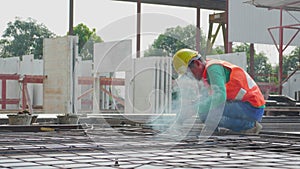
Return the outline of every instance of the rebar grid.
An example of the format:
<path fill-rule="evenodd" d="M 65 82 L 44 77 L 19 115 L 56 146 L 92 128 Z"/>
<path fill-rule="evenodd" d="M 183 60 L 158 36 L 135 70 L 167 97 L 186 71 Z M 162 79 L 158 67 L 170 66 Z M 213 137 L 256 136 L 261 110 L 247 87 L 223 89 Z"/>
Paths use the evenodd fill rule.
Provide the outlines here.
<path fill-rule="evenodd" d="M 219 168 L 298 168 L 300 164 L 300 136 L 294 135 L 271 133 L 265 133 L 258 136 L 225 135 L 221 136 L 212 136 L 203 141 L 199 138 L 195 137 L 189 137 L 182 140 L 175 139 L 161 134 L 158 138 L 155 130 L 133 127 L 119 127 L 117 128 L 99 128 L 87 130 L 77 130 L 31 133 L 33 132 L 4 132 L 0 133 L 0 167 L 3 168 L 97 168 L 168 168 L 208 168 L 208 167 Z"/>

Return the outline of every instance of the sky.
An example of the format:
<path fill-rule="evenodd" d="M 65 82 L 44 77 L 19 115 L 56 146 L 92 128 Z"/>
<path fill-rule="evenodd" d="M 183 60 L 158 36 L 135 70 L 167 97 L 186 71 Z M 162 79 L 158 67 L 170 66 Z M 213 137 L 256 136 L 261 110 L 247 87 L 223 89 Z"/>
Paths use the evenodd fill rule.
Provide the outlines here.
<path fill-rule="evenodd" d="M 131 38 L 133 39 L 133 43 L 135 43 L 136 17 L 136 3 L 128 2 L 122 2 L 110 0 L 74 0 L 74 26 L 82 22 L 90 28 L 95 28 L 99 36 L 105 41 L 112 41 L 120 39 Z M 58 35 L 64 36 L 68 30 L 69 22 L 69 0 L 0 0 L 1 4 L 0 9 L 0 35 L 2 35 L 7 26 L 7 22 L 13 22 L 17 16 L 23 19 L 30 17 L 34 19 L 39 23 L 43 23 L 48 29 Z M 166 28 L 173 27 L 178 25 L 183 26 L 190 24 L 196 24 L 196 8 L 177 7 L 161 5 L 142 4 L 142 49 L 145 50 L 159 34 L 164 32 Z M 271 63 L 278 63 L 278 54 L 274 45 L 254 45 L 257 51 L 266 53 Z M 208 30 L 208 14 L 217 13 L 220 11 L 201 10 L 201 28 L 207 36 Z M 219 34 L 215 45 L 222 45 L 222 36 Z"/>
<path fill-rule="evenodd" d="M 68 30 L 69 14 L 69 0 L 22 0 L 24 1 L 16 0 L 1 0 L 5 1 L 5 5 L 1 5 L 0 14 L 1 18 L 0 27 L 1 34 L 3 33 L 9 21 L 14 21 L 15 17 L 20 17 L 25 19 L 30 17 L 38 21 L 38 23 L 42 23 L 57 35 L 65 35 Z M 136 4 L 129 2 L 123 2 L 108 0 L 74 0 L 75 7 L 74 12 L 74 26 L 80 23 L 84 23 L 90 28 L 96 28 L 97 32 L 98 33 L 111 25 L 119 22 L 126 21 L 125 23 L 135 24 L 135 22 L 131 22 L 131 20 L 136 19 L 135 12 L 136 14 Z M 164 16 L 173 16 L 175 20 L 181 20 L 187 23 L 195 24 L 195 9 L 191 8 L 175 7 L 156 5 L 142 5 L 143 13 L 153 13 L 160 14 Z M 170 25 L 159 23 L 155 20 L 161 17 L 154 16 L 156 19 L 151 18 L 151 20 L 144 20 L 142 24 L 151 25 L 162 32 L 165 28 L 179 24 L 179 21 L 168 24 Z M 129 28 L 135 29 L 135 27 L 128 27 L 127 25 L 118 25 L 119 27 L 113 29 L 122 32 L 129 31 L 131 32 L 136 30 L 124 30 L 124 26 L 128 29 Z M 106 42 L 112 39 L 111 35 L 108 34 L 104 35 L 100 35 Z M 112 32 L 109 34 L 115 34 L 118 32 Z M 130 21 L 127 21 L 129 17 Z"/>

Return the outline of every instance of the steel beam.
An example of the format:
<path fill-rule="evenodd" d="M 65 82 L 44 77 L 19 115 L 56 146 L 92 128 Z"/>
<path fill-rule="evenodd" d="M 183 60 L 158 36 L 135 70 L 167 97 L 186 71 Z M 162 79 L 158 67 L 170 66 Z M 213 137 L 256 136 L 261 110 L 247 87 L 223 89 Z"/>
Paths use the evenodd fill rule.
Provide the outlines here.
<path fill-rule="evenodd" d="M 74 0 L 70 0 L 69 3 L 70 7 L 69 5 L 69 35 L 74 35 L 73 29 L 74 15 Z"/>
<path fill-rule="evenodd" d="M 140 45 L 141 47 L 141 0 L 137 0 L 137 29 L 136 42 L 137 40 L 136 47 L 136 58 L 140 58 L 141 50 Z"/>
<path fill-rule="evenodd" d="M 254 45 L 252 42 L 250 45 L 250 74 L 253 79 L 255 77 L 254 62 L 254 56 L 255 50 L 254 49 Z"/>
<path fill-rule="evenodd" d="M 201 39 L 201 31 L 200 24 L 200 20 L 201 16 L 200 18 L 201 11 L 200 7 L 197 7 L 196 10 L 197 11 L 196 14 L 196 49 L 200 54 L 201 45 L 200 47 Z"/>
<path fill-rule="evenodd" d="M 142 3 L 156 4 L 159 5 L 167 5 L 185 7 L 192 7 L 196 8 L 198 7 L 202 9 L 216 10 L 220 10 L 225 11 L 226 9 L 226 0 L 142 0 Z M 117 1 L 136 2 L 140 0 L 114 0 Z"/>

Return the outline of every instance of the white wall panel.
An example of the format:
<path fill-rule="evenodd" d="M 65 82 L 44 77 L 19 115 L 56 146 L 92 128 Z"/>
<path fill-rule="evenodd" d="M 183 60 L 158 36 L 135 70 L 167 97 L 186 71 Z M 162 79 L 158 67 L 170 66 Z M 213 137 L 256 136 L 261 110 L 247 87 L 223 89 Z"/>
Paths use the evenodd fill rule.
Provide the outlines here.
<path fill-rule="evenodd" d="M 21 76 L 26 75 L 43 75 L 43 60 L 34 59 L 32 55 L 25 55 L 21 57 L 23 58 L 21 62 L 18 57 L 8 58 L 1 58 L 0 61 L 0 73 L 3 74 L 20 74 Z M 28 87 L 29 95 L 31 100 L 31 104 L 34 105 L 42 106 L 43 104 L 43 88 L 42 84 L 31 84 L 29 83 L 27 87 Z M 7 98 L 17 98 L 22 99 L 22 88 L 21 84 L 16 81 L 7 81 Z M 20 108 L 19 105 L 7 105 L 7 109 L 15 109 Z M 0 90 L 2 87 L 0 82 L 0 84 Z M 0 96 L 1 94 L 1 89 L 0 91 Z"/>
<path fill-rule="evenodd" d="M 125 113 L 133 113 L 133 101 L 132 103 L 133 90 L 132 75 L 132 71 L 126 71 L 125 74 Z"/>
<path fill-rule="evenodd" d="M 132 69 L 132 41 L 130 40 L 123 40 L 121 41 L 117 41 L 98 43 L 94 45 L 94 58 L 93 73 L 96 73 L 98 77 L 100 76 L 109 77 L 109 72 L 124 72 L 129 71 L 129 73 Z M 94 91 L 93 108 L 93 112 L 95 113 L 99 111 L 99 109 L 107 109 L 109 106 L 109 97 L 101 91 L 99 91 L 95 89 Z M 95 84 L 93 85 L 97 85 L 99 84 Z M 99 107 L 95 107 L 98 106 L 99 104 Z"/>
<path fill-rule="evenodd" d="M 267 29 L 271 27 L 279 26 L 280 22 L 280 11 L 275 9 L 269 10 L 266 8 L 259 8 L 254 6 L 247 3 L 243 3 L 247 0 L 229 0 L 229 33 L 228 38 L 230 42 L 260 43 L 265 44 L 274 44 L 272 39 Z M 299 22 L 297 21 L 286 12 L 283 12 L 283 25 L 294 24 L 299 24 Z M 296 30 L 292 30 L 284 29 L 284 44 L 287 44 L 288 40 L 292 37 Z M 295 46 L 300 46 L 300 33 L 296 38 L 291 44 Z M 273 33 L 277 42 L 279 42 L 278 29 L 275 29 Z M 295 18 L 300 19 L 300 12 L 290 12 Z"/>
<path fill-rule="evenodd" d="M 76 69 L 77 73 L 76 73 L 78 77 L 84 77 L 82 76 L 92 77 L 92 60 L 86 60 L 82 61 L 80 58 L 77 63 Z M 86 96 L 79 100 L 77 100 L 77 105 L 76 103 L 77 110 L 92 110 L 92 105 L 82 104 L 82 100 L 88 100 L 92 101 L 92 93 L 91 93 L 87 96 Z M 76 91 L 78 96 L 77 97 L 79 96 L 93 87 L 92 83 L 91 85 L 77 85 L 76 87 Z"/>
<path fill-rule="evenodd" d="M 28 75 L 33 75 L 33 60 L 34 56 L 32 55 L 25 55 L 23 56 L 22 57 L 22 61 L 20 63 L 20 74 L 21 76 Z M 30 105 L 33 105 L 33 84 L 27 84 L 27 88 L 30 101 Z"/>
<path fill-rule="evenodd" d="M 122 41 L 117 41 L 101 43 L 98 43 L 94 45 L 94 68 L 95 72 L 109 72 L 126 71 L 131 70 L 132 58 L 132 44 L 131 40 L 124 40 Z"/>
<path fill-rule="evenodd" d="M 290 77 L 288 81 L 283 84 L 283 89 L 282 91 L 283 95 L 286 95 L 292 98 L 296 99 L 298 98 L 295 98 L 295 92 L 298 92 L 300 95 L 300 71 L 296 71 L 294 75 Z M 287 73 L 291 74 L 292 72 L 290 71 Z M 298 97 L 299 99 L 299 96 Z"/>
<path fill-rule="evenodd" d="M 130 102 L 125 105 L 127 108 L 129 103 L 133 111 L 127 113 L 169 113 L 170 108 L 171 104 L 171 77 L 172 71 L 170 66 L 171 64 L 171 58 L 157 57 L 147 57 L 143 58 L 134 59 L 133 75 L 129 84 L 130 85 L 129 89 L 129 98 Z M 130 108 L 126 110 L 130 110 Z"/>
<path fill-rule="evenodd" d="M 20 64 L 19 57 L 10 57 L 12 58 L 8 58 L 2 59 L 2 61 L 0 67 L 0 72 L 3 74 L 18 74 L 20 70 L 19 67 L 19 62 Z"/>
<path fill-rule="evenodd" d="M 73 75 L 72 68 L 72 62 L 73 52 L 76 50 L 74 37 L 66 36 L 68 37 L 63 37 L 51 39 L 44 39 L 44 47 L 43 51 L 44 59 L 44 74 L 48 77 L 44 81 L 44 111 L 47 113 L 71 113 L 73 104 L 72 86 Z"/>
<path fill-rule="evenodd" d="M 227 61 L 238 66 L 239 66 L 245 70 L 247 70 L 247 57 L 245 52 L 239 52 L 237 53 L 232 53 L 216 55 L 208 55 L 207 58 L 218 59 Z"/>
<path fill-rule="evenodd" d="M 20 65 L 19 57 L 13 57 L 9 58 L 1 59 L 0 66 L 0 70 L 1 74 L 19 74 L 20 70 Z M 12 99 L 19 98 L 19 97 L 21 94 L 21 89 L 18 81 L 12 80 L 8 80 L 6 83 L 6 88 L 7 86 L 6 93 L 6 98 Z M 8 109 L 18 109 L 19 107 L 19 105 L 10 105 L 10 104 L 5 107 Z M 2 88 L 2 86 L 0 83 L 0 87 Z M 2 94 L 1 92 L 0 90 L 0 94 Z"/>
<path fill-rule="evenodd" d="M 40 106 L 44 105 L 43 104 L 43 84 L 33 84 L 33 105 Z M 32 64 L 33 64 L 33 75 L 44 75 L 43 70 L 43 60 L 39 60 L 35 59 Z"/>

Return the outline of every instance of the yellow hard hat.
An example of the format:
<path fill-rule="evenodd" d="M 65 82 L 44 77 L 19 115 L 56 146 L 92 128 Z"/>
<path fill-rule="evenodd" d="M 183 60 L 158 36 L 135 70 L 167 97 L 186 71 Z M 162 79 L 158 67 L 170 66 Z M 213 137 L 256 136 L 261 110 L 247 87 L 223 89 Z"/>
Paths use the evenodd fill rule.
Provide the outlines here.
<path fill-rule="evenodd" d="M 198 56 L 198 52 L 190 49 L 182 49 L 178 51 L 177 51 L 173 57 L 173 66 L 175 70 L 177 73 L 182 75 L 183 74 L 187 71 L 188 66 L 192 60 L 192 59 L 197 57 Z"/>

